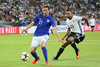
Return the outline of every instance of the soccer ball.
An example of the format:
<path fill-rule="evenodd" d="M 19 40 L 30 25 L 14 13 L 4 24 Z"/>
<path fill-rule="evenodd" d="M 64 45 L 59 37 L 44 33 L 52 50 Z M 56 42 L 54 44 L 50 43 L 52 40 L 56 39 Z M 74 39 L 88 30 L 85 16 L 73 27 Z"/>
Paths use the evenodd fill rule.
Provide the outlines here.
<path fill-rule="evenodd" d="M 29 59 L 29 54 L 27 52 L 23 52 L 20 56 L 21 60 L 26 61 Z"/>

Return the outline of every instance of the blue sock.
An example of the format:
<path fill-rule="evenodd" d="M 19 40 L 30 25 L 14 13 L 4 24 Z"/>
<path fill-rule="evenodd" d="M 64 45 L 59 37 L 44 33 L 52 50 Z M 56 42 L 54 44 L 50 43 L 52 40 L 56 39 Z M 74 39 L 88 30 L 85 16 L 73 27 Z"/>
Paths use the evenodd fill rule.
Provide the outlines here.
<path fill-rule="evenodd" d="M 39 58 L 36 52 L 32 53 L 31 53 L 33 57 L 37 60 L 39 59 Z"/>
<path fill-rule="evenodd" d="M 46 47 L 42 47 L 43 54 L 45 58 L 45 61 L 48 62 L 47 51 Z"/>
<path fill-rule="evenodd" d="M 54 34 L 52 30 L 51 29 L 51 33 Z"/>

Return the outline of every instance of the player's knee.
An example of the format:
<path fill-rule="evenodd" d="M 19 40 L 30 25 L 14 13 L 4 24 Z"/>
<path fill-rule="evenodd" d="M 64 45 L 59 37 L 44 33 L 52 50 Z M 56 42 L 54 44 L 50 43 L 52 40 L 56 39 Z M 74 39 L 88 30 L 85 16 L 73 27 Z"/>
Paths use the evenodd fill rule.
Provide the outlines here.
<path fill-rule="evenodd" d="M 30 48 L 30 53 L 32 53 L 33 52 Z"/>
<path fill-rule="evenodd" d="M 45 47 L 45 44 L 41 44 L 41 47 Z"/>
<path fill-rule="evenodd" d="M 35 47 L 31 47 L 30 49 L 30 53 L 34 53 L 36 49 Z"/>
<path fill-rule="evenodd" d="M 43 40 L 41 43 L 41 47 L 45 47 L 45 43 L 46 44 Z"/>

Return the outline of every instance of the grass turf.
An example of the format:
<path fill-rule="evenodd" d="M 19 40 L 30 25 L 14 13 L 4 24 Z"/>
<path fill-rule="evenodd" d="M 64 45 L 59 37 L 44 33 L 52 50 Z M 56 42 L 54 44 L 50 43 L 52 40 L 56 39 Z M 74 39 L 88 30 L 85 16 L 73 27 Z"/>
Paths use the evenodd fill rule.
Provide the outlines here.
<path fill-rule="evenodd" d="M 41 60 L 39 61 L 35 64 L 34 65 L 30 63 L 32 62 L 34 58 L 30 55 L 30 56 L 29 60 L 27 61 L 22 61 L 20 58 L 20 54 L 23 52 L 28 52 L 30 54 L 29 52 L 30 48 L 30 45 L 32 40 L 33 34 L 28 34 L 26 37 L 25 35 L 21 36 L 21 34 L 15 34 L 11 35 L 0 35 L 0 67 L 46 67 L 45 62 L 41 48 L 40 46 L 36 51 L 39 56 L 40 56 Z M 58 61 L 50 61 L 50 67 L 100 67 L 100 35 L 99 37 L 100 31 L 96 31 L 94 32 L 85 32 L 86 37 L 84 41 L 79 44 L 77 44 L 77 46 L 80 50 L 80 58 L 78 59 L 76 59 L 76 57 L 74 49 L 69 45 L 65 50 L 61 56 L 60 56 Z M 48 45 L 47 46 L 48 56 L 49 60 L 53 58 L 56 54 L 62 44 L 63 43 L 58 42 L 57 37 L 50 34 L 49 39 Z M 66 33 L 59 33 L 61 37 L 64 37 L 62 36 Z"/>

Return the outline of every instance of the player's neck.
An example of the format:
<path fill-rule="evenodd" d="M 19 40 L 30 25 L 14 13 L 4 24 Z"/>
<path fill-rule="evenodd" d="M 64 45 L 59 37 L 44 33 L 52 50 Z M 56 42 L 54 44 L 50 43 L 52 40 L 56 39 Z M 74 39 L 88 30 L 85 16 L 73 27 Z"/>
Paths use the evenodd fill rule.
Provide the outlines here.
<path fill-rule="evenodd" d="M 69 20 L 70 19 L 71 20 L 73 16 L 70 16 Z"/>
<path fill-rule="evenodd" d="M 48 17 L 50 15 L 48 14 L 46 15 L 44 15 L 44 17 Z"/>

